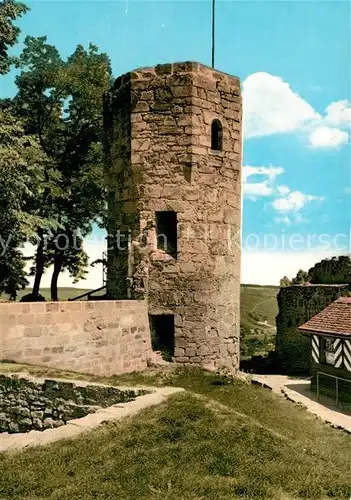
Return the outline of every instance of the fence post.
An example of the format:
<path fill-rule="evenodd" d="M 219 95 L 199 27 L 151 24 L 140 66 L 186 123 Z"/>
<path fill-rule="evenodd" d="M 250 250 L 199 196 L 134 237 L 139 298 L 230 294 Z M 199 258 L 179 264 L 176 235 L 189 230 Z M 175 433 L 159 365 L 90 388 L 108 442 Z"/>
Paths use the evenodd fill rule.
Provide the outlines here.
<path fill-rule="evenodd" d="M 317 372 L 317 383 L 316 381 L 317 385 L 317 400 L 319 400 L 319 372 Z"/>
<path fill-rule="evenodd" d="M 336 405 L 338 405 L 339 394 L 337 393 L 339 393 L 338 388 L 338 379 L 336 376 Z"/>

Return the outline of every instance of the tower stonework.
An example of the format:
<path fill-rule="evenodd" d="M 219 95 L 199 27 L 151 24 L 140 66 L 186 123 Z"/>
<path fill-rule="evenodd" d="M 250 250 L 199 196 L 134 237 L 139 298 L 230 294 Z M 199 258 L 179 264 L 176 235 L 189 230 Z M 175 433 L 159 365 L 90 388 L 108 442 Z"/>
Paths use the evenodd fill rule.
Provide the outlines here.
<path fill-rule="evenodd" d="M 239 366 L 241 186 L 242 126 L 242 103 L 239 79 L 194 62 L 185 62 L 140 69 L 119 77 L 105 99 L 104 116 L 106 139 L 106 179 L 109 195 L 107 294 L 113 299 L 143 298 L 147 300 L 151 324 L 155 332 L 172 351 L 173 361 L 196 363 L 208 368 L 225 367 L 235 371 Z"/>

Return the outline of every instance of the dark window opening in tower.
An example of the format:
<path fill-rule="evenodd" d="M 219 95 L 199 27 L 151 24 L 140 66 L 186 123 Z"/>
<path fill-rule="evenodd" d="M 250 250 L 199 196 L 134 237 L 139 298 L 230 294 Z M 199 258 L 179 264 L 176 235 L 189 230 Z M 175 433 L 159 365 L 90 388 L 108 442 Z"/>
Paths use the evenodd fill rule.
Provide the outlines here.
<path fill-rule="evenodd" d="M 217 119 L 212 122 L 211 129 L 211 149 L 214 150 L 221 151 L 222 149 L 222 145 L 223 133 L 222 126 L 221 122 Z"/>
<path fill-rule="evenodd" d="M 156 212 L 156 228 L 157 244 L 157 248 L 162 250 L 173 257 L 173 258 L 177 258 L 177 213 L 172 211 L 163 211 L 161 212 Z"/>
<path fill-rule="evenodd" d="M 167 361 L 171 361 L 174 354 L 174 340 L 175 336 L 174 317 L 173 315 L 149 315 L 151 336 L 152 348 L 155 351 L 161 351 L 163 359 Z"/>
<path fill-rule="evenodd" d="M 183 165 L 183 171 L 185 180 L 190 184 L 192 180 L 192 167 L 191 163 L 190 163 Z"/>

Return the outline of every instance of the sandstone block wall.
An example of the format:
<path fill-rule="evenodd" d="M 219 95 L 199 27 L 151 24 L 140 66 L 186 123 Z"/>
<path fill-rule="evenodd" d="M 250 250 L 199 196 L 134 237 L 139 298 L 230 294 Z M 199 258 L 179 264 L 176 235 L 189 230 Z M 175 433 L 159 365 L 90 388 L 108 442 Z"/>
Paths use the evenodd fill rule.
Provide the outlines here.
<path fill-rule="evenodd" d="M 148 298 L 150 315 L 174 314 L 175 342 L 174 356 L 176 361 L 197 363 L 211 367 L 223 365 L 235 369 L 239 367 L 241 189 L 242 105 L 239 79 L 193 62 L 160 65 L 134 71 L 117 79 L 105 102 L 106 151 L 107 155 L 106 177 L 109 193 L 109 241 L 107 285 L 109 296 L 120 299 L 127 296 Z M 162 211 L 173 211 L 177 213 L 177 239 L 178 253 L 176 258 L 159 249 L 157 243 L 155 213 Z M 211 123 L 217 119 L 222 125 L 223 146 L 221 151 L 211 150 Z M 114 234 L 124 234 L 123 244 L 118 248 Z M 128 251 L 126 234 L 130 235 Z"/>
<path fill-rule="evenodd" d="M 79 301 L 75 302 L 35 303 L 0 303 L 0 359 L 48 366 L 61 369 L 106 376 L 145 369 L 151 353 L 151 346 L 146 303 L 142 301 Z"/>
<path fill-rule="evenodd" d="M 277 330 L 275 351 L 281 367 L 285 371 L 290 373 L 309 372 L 310 368 L 311 354 L 311 338 L 303 335 L 297 328 L 321 311 L 328 305 L 335 300 L 344 295 L 349 295 L 351 291 L 349 285 L 310 285 L 308 286 L 293 286 L 281 288 L 277 298 L 278 301 L 279 311 L 276 321 Z"/>

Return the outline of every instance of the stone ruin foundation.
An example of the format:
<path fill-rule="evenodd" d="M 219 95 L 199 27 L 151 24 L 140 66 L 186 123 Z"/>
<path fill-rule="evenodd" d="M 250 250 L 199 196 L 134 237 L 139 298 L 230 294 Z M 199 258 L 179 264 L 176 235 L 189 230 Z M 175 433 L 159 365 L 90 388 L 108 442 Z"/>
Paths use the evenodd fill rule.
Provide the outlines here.
<path fill-rule="evenodd" d="M 13 376 L 9 377 L 0 374 L 0 433 L 24 433 L 34 430 L 42 431 L 46 429 L 59 427 L 74 419 L 81 418 L 100 409 L 121 403 L 132 401 L 137 397 L 149 392 L 145 390 L 122 390 L 112 387 L 91 385 L 79 386 L 69 382 L 46 380 L 41 383 Z"/>
<path fill-rule="evenodd" d="M 239 79 L 195 62 L 185 62 L 140 69 L 119 77 L 105 98 L 104 117 L 106 144 L 106 178 L 109 206 L 107 292 L 109 297 L 115 299 L 147 299 L 154 348 L 165 348 L 168 357 L 177 362 L 199 364 L 207 368 L 225 367 L 235 372 L 239 367 L 240 299 L 241 168 L 242 150 L 242 99 Z"/>

